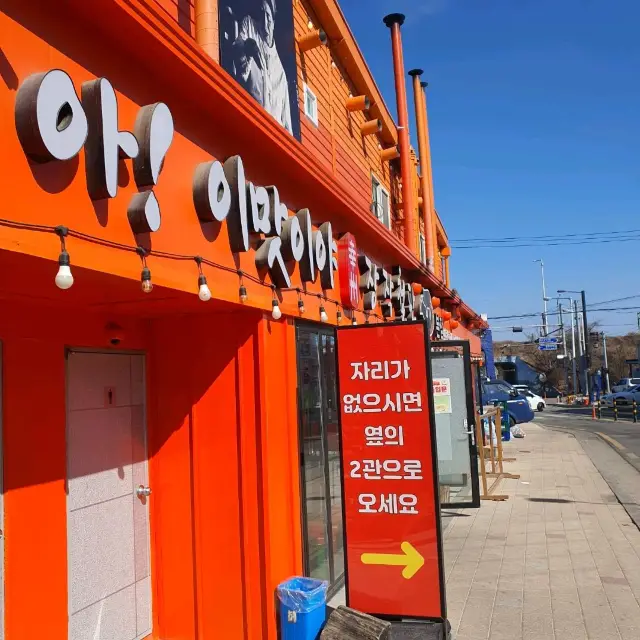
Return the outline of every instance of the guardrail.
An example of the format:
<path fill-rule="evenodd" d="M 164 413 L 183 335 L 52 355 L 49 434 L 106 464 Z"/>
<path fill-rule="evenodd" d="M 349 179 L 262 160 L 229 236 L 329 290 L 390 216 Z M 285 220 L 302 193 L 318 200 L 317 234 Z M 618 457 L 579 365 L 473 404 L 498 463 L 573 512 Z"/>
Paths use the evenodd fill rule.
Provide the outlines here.
<path fill-rule="evenodd" d="M 604 405 L 601 399 L 593 405 L 593 419 L 600 419 L 607 418 L 610 414 L 614 421 L 622 420 L 626 417 L 630 418 L 633 423 L 638 423 L 638 403 L 634 398 L 631 403 L 620 403 L 615 397 L 611 406 Z M 626 412 L 630 409 L 630 413 Z M 611 414 L 607 413 L 611 410 Z"/>

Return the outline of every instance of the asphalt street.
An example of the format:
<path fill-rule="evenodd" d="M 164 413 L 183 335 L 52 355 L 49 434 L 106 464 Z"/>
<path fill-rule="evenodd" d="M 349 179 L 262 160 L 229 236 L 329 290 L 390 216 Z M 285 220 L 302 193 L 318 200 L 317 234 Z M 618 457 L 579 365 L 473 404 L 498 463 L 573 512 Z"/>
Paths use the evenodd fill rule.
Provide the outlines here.
<path fill-rule="evenodd" d="M 543 426 L 551 426 L 600 434 L 610 445 L 618 450 L 626 460 L 640 471 L 640 421 L 633 424 L 631 410 L 620 412 L 618 421 L 614 421 L 612 417 L 612 410 L 605 411 L 601 420 L 592 420 L 591 408 L 571 407 L 557 407 L 549 404 L 543 413 L 536 413 L 535 420 Z"/>

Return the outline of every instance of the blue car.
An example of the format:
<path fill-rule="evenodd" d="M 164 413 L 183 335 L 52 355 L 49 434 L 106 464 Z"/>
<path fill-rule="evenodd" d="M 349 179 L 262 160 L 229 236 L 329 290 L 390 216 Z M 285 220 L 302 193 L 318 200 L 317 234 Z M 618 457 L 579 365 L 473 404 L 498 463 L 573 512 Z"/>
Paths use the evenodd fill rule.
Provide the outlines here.
<path fill-rule="evenodd" d="M 502 380 L 497 380 L 491 381 L 487 380 L 482 383 L 483 403 L 486 405 L 496 402 L 506 402 L 509 418 L 510 426 L 531 421 L 534 417 L 534 413 L 530 406 L 526 397 L 520 395 L 519 392 L 508 383 Z"/>

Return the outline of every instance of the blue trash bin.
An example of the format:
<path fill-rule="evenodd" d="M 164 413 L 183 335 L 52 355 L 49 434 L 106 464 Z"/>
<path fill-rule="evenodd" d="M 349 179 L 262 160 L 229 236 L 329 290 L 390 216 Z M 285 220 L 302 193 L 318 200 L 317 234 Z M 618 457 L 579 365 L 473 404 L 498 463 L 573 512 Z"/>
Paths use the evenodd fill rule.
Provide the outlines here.
<path fill-rule="evenodd" d="M 328 583 L 324 581 L 302 577 L 293 577 L 280 584 L 277 589 L 280 606 L 281 640 L 317 640 L 326 620 L 326 598 Z"/>

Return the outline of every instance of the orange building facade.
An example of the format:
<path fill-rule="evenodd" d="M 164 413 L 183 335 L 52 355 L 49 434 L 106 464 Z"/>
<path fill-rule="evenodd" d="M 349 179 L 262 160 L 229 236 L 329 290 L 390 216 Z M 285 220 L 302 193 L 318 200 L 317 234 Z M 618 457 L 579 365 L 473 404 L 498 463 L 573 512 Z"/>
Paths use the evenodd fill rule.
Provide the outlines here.
<path fill-rule="evenodd" d="M 63 0 L 57 2 L 6 0 L 0 10 L 0 173 L 4 198 L 0 224 L 0 339 L 2 346 L 2 618 L 0 637 L 7 640 L 66 639 L 276 640 L 275 587 L 290 575 L 315 572 L 340 585 L 341 505 L 326 477 L 325 511 L 316 520 L 305 515 L 317 486 L 310 459 L 337 450 L 338 429 L 326 413 L 314 422 L 315 401 L 304 398 L 300 386 L 329 384 L 336 325 L 351 322 L 380 322 L 423 314 L 433 298 L 441 334 L 467 339 L 479 355 L 481 320 L 451 288 L 448 272 L 449 246 L 430 193 L 423 193 L 417 154 L 411 167 L 419 234 L 406 245 L 396 126 L 335 0 L 280 0 L 257 4 L 279 22 L 291 10 L 291 51 L 297 74 L 287 82 L 300 136 L 292 135 L 220 64 L 228 15 L 218 3 L 189 0 Z M 246 47 L 245 20 L 238 20 L 234 52 Z M 427 235 L 420 207 L 428 200 L 432 233 Z M 434 268 L 427 264 L 426 236 L 433 237 Z M 350 256 L 346 233 L 356 240 Z"/>

